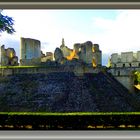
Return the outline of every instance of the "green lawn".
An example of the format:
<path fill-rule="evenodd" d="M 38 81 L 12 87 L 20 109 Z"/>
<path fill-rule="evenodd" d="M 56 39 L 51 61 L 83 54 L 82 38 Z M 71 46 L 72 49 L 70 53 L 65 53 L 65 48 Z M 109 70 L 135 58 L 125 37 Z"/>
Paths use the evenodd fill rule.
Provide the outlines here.
<path fill-rule="evenodd" d="M 52 112 L 0 112 L 0 115 L 4 114 L 7 115 L 5 114 L 10 115 L 47 115 L 62 116 L 69 116 L 67 115 L 72 116 L 79 115 L 77 116 L 90 115 L 140 115 L 140 112 L 75 112 L 65 113 L 61 113 L 57 112 L 59 113 L 55 112 L 54 113 Z"/>
<path fill-rule="evenodd" d="M 18 69 L 23 68 L 38 68 L 40 66 L 0 66 L 0 68 L 4 69 L 11 68 L 15 69 L 16 68 L 20 68 Z"/>

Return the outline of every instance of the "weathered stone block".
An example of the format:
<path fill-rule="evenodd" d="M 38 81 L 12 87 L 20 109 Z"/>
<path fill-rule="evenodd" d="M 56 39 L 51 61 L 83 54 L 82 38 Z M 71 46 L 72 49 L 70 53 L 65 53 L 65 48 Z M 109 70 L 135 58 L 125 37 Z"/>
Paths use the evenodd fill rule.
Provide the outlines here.
<path fill-rule="evenodd" d="M 133 52 L 122 52 L 121 55 L 121 62 L 131 62 L 129 63 L 133 62 Z"/>
<path fill-rule="evenodd" d="M 115 53 L 111 55 L 111 63 L 118 63 L 118 55 L 119 54 Z"/>
<path fill-rule="evenodd" d="M 124 67 L 131 67 L 131 63 L 124 63 Z"/>
<path fill-rule="evenodd" d="M 131 65 L 133 67 L 138 67 L 139 66 L 139 62 L 132 62 Z"/>
<path fill-rule="evenodd" d="M 118 63 L 117 62 L 116 67 L 123 67 L 123 63 Z"/>
<path fill-rule="evenodd" d="M 137 51 L 137 61 L 139 61 L 140 63 L 140 51 Z"/>

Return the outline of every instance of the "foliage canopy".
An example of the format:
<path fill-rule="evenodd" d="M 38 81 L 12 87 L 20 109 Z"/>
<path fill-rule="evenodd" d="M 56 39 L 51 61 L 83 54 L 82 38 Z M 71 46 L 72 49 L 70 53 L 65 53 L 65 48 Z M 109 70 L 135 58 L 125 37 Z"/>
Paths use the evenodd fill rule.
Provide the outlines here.
<path fill-rule="evenodd" d="M 137 70 L 134 74 L 135 78 L 134 76 L 134 79 L 136 83 L 134 84 L 140 84 L 140 72 L 138 71 Z"/>
<path fill-rule="evenodd" d="M 9 34 L 13 34 L 15 31 L 13 27 L 14 23 L 14 19 L 13 21 L 12 17 L 2 15 L 2 13 L 0 13 L 0 32 L 5 32 L 5 31 Z"/>

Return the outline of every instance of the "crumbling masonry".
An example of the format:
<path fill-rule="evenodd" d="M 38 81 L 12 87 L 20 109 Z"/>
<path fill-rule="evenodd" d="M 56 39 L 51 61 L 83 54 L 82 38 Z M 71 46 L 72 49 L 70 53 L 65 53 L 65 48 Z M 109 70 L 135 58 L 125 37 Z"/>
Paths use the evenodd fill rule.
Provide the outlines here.
<path fill-rule="evenodd" d="M 5 47 L 3 44 L 0 48 L 0 66 L 17 66 L 18 64 L 18 56 L 17 58 L 16 53 L 14 49 L 13 48 L 9 48 L 5 49 Z"/>

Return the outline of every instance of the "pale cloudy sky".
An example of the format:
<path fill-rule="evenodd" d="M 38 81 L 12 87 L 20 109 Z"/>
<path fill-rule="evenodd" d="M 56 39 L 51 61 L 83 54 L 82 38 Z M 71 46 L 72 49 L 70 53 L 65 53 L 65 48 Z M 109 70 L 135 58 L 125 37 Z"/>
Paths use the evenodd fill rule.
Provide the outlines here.
<path fill-rule="evenodd" d="M 16 21 L 14 27 L 16 31 L 13 36 L 6 33 L 1 33 L 0 40 L 0 45 L 5 44 L 6 48 L 10 47 L 14 47 L 18 55 L 19 55 L 20 46 L 19 41 L 20 41 L 20 37 L 31 38 L 37 39 L 41 41 L 41 48 L 44 52 L 49 51 L 54 51 L 56 47 L 60 47 L 62 38 L 65 38 L 65 43 L 69 48 L 73 48 L 73 43 L 83 43 L 87 41 L 91 41 L 99 44 L 103 54 L 103 64 L 105 65 L 107 62 L 107 58 L 113 53 L 118 53 L 126 51 L 140 51 L 140 10 L 3 10 L 2 13 L 11 17 Z"/>

